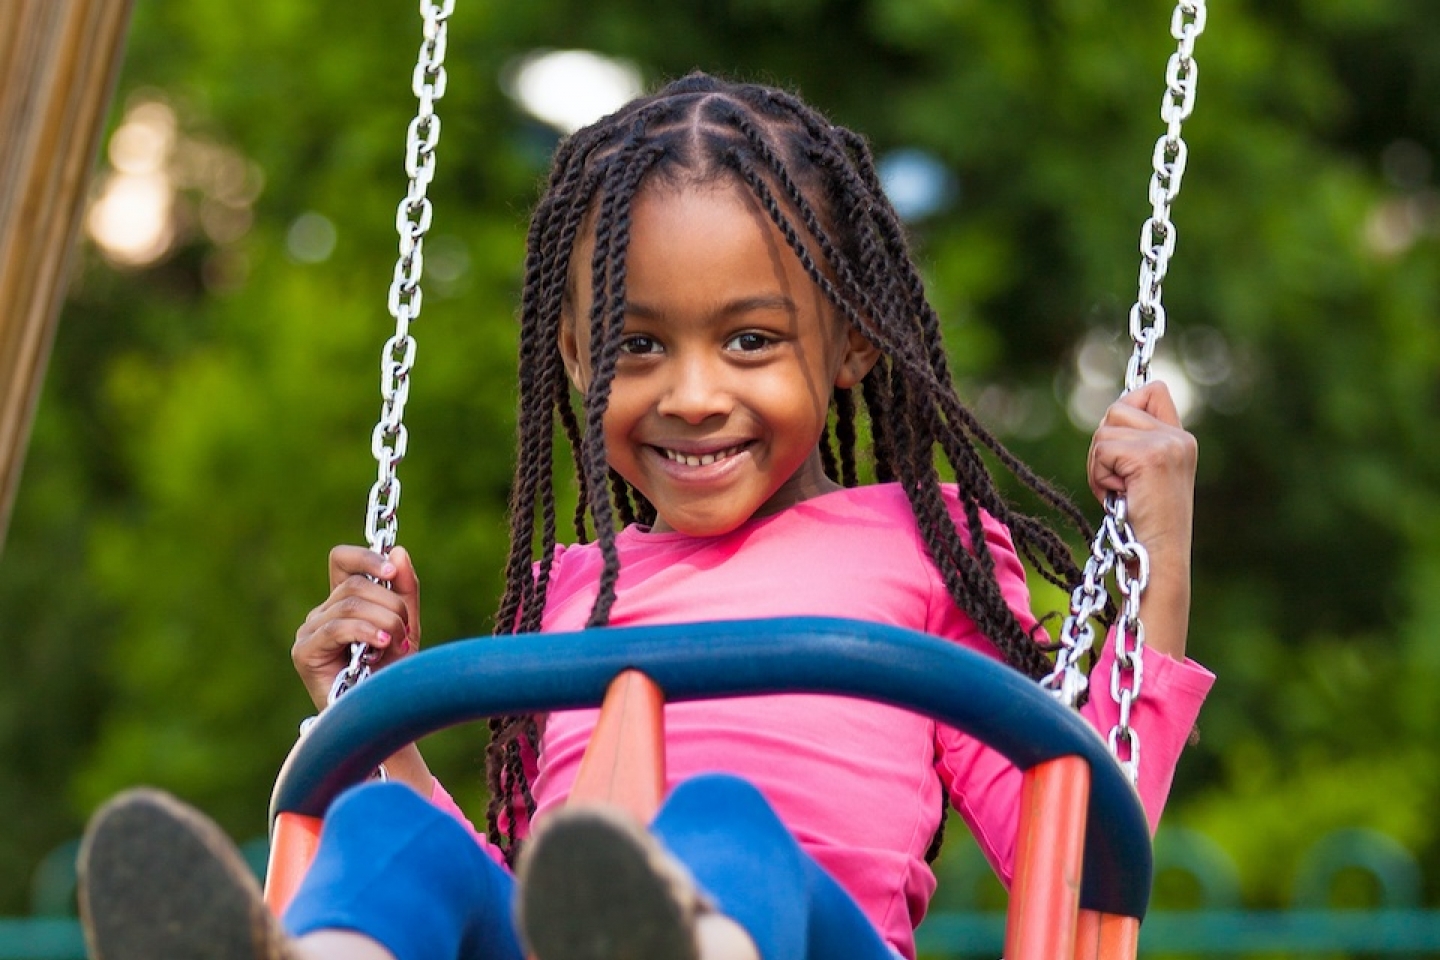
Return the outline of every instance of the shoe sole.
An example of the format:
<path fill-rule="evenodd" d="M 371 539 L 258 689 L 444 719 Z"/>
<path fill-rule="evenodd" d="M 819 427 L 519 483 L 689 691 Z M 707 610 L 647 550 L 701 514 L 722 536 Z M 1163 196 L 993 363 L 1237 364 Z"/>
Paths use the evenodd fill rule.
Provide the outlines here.
<path fill-rule="evenodd" d="M 622 815 L 595 808 L 576 808 L 557 813 L 535 835 L 518 868 L 520 894 L 517 904 L 517 925 L 531 953 L 539 960 L 698 960 L 694 921 L 700 904 L 692 881 L 648 833 Z"/>
<path fill-rule="evenodd" d="M 266 909 L 258 883 L 228 838 L 207 818 L 157 790 L 136 789 L 117 796 L 94 814 L 82 843 L 78 862 L 80 913 L 91 960 L 288 960 L 280 928 Z"/>

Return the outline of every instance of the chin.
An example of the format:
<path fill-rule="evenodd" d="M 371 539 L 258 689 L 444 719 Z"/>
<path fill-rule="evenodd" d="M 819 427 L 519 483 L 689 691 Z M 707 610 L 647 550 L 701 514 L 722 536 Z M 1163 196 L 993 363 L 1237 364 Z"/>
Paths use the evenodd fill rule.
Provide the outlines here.
<path fill-rule="evenodd" d="M 712 518 L 691 516 L 674 518 L 661 516 L 661 519 L 670 530 L 692 537 L 718 537 L 732 532 L 750 520 L 750 516 L 739 517 L 731 516 Z"/>

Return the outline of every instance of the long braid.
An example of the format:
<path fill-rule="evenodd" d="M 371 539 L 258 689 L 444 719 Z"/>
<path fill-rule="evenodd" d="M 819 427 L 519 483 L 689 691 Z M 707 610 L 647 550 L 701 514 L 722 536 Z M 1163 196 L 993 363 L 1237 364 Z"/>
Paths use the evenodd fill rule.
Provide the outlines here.
<path fill-rule="evenodd" d="M 894 480 L 893 463 L 895 445 L 890 420 L 881 414 L 890 408 L 891 398 L 889 386 L 889 365 L 883 358 L 861 383 L 862 396 L 871 427 L 872 458 L 877 482 L 886 483 Z"/>
<path fill-rule="evenodd" d="M 614 504 L 604 481 L 610 473 L 604 442 L 603 420 L 620 350 L 625 308 L 626 252 L 628 248 L 631 203 L 647 170 L 663 155 L 661 149 L 650 146 L 617 170 L 617 179 L 606 192 L 599 217 L 613 221 L 607 225 L 597 224 L 592 270 L 597 290 L 608 289 L 607 298 L 596 297 L 591 313 L 592 377 L 586 397 L 586 428 L 582 443 L 582 461 L 591 492 L 589 503 L 603 562 L 598 595 L 586 626 L 605 626 L 614 600 L 619 571 Z"/>
<path fill-rule="evenodd" d="M 923 283 L 910 255 L 902 226 L 889 205 L 851 204 L 852 219 L 858 221 L 873 213 L 875 228 L 887 252 L 886 267 L 900 282 L 923 323 L 922 343 L 928 344 L 931 367 L 941 384 L 951 382 L 937 316 L 924 294 Z M 873 158 L 863 137 L 847 129 L 827 125 L 815 112 L 796 99 L 781 92 L 771 92 L 771 98 L 794 112 L 818 141 L 835 134 L 845 151 L 814 151 L 811 156 L 834 173 L 858 196 L 882 196 L 883 192 Z M 979 441 L 1044 502 L 1064 515 L 1088 542 L 1093 535 L 1085 517 L 1068 498 L 1038 476 L 994 439 L 962 405 L 949 411 L 961 415 L 967 433 Z M 1069 553 L 1063 542 L 1042 525 L 1029 524 L 1017 539 L 1017 547 L 1048 581 L 1064 586 L 1062 575 Z M 1015 516 L 998 497 L 992 497 L 986 508 L 1008 524 Z M 867 243 L 859 259 L 863 267 L 875 262 Z M 864 290 L 870 290 L 877 278 L 872 271 L 866 270 Z M 988 474 L 971 475 L 970 480 L 984 478 L 984 487 L 989 488 Z M 854 163 L 844 162 L 846 153 Z"/>
<path fill-rule="evenodd" d="M 517 468 L 511 503 L 511 551 L 507 569 L 507 586 L 497 614 L 497 632 L 532 632 L 539 629 L 556 537 L 553 459 L 549 454 L 557 389 L 563 389 L 564 377 L 556 375 L 552 344 L 546 342 L 544 331 L 530 324 L 521 330 Z M 528 816 L 534 805 L 525 773 L 520 743 L 535 733 L 534 719 L 526 715 L 491 718 L 486 781 L 492 798 L 506 798 L 504 805 L 493 800 L 487 811 L 487 828 L 491 838 L 512 853 L 517 801 Z M 541 203 L 533 217 L 527 249 L 526 281 L 522 296 L 522 314 L 553 309 L 558 293 L 552 263 L 556 248 L 554 203 Z M 542 552 L 538 564 L 532 563 L 537 502 L 540 510 Z M 563 184 L 564 166 L 558 165 L 550 186 L 553 195 Z M 575 417 L 562 415 L 569 433 Z"/>
<path fill-rule="evenodd" d="M 553 448 L 553 416 L 557 408 L 568 438 L 573 442 L 580 436 L 552 330 L 534 323 L 522 323 L 519 378 L 520 410 L 517 418 L 518 454 L 511 510 L 511 552 L 506 571 L 506 589 L 497 613 L 497 633 L 539 631 L 557 536 L 554 520 Z M 569 259 L 584 214 L 582 167 L 570 165 L 569 159 L 584 148 L 585 137 L 576 137 L 559 150 L 545 199 L 536 207 L 527 243 L 526 281 L 522 294 L 522 317 L 558 315 L 564 295 Z M 512 858 L 516 851 L 510 840 L 522 814 L 526 817 L 534 810 L 521 744 L 539 739 L 534 717 L 524 715 L 491 718 L 487 765 L 491 801 L 487 814 L 488 833 Z M 541 507 L 540 556 L 538 564 L 532 562 L 536 503 Z"/>
<path fill-rule="evenodd" d="M 899 483 L 911 505 L 918 531 L 950 596 L 1012 665 L 1034 676 L 1047 671 L 1046 648 L 1024 630 L 1000 591 L 982 523 L 987 514 L 1007 526 L 1020 556 L 1058 586 L 1074 587 L 1081 575 L 1063 539 L 1046 523 L 1012 509 L 987 468 L 986 453 L 1087 538 L 1089 529 L 1078 508 L 1006 450 L 955 395 L 936 313 L 929 303 L 900 220 L 884 196 L 868 143 L 785 92 L 728 83 L 695 73 L 565 139 L 555 154 L 552 173 L 532 218 L 522 296 L 517 457 L 511 503 L 511 547 L 496 632 L 531 632 L 540 629 L 557 545 L 554 449 L 557 421 L 573 460 L 579 497 L 573 524 L 580 540 L 592 529 L 603 563 L 589 626 L 608 624 L 620 573 L 616 533 L 620 524 L 654 522 L 654 506 L 607 464 L 603 424 L 622 341 L 631 209 L 647 183 L 686 185 L 731 179 L 748 189 L 836 314 L 880 349 L 882 356 L 854 393 L 837 389 L 820 448 L 825 473 L 846 487 L 860 483 L 860 416 L 868 426 L 868 461 L 877 481 Z M 535 809 L 528 778 L 538 741 L 536 718 L 519 716 L 495 720 L 488 757 L 491 804 L 487 817 L 490 833 L 514 857 L 511 838 Z M 590 360 L 583 406 L 577 411 L 557 346 L 565 323 L 588 324 Z M 595 294 L 589 317 L 574 317 L 571 308 L 572 254 L 582 236 L 594 243 L 586 280 Z M 937 451 L 957 479 L 961 511 L 958 524 L 942 490 Z"/>
<path fill-rule="evenodd" d="M 942 428 L 937 422 L 942 414 L 999 447 L 947 388 L 948 376 L 939 343 L 938 324 L 924 321 L 935 314 L 926 307 L 919 312 L 929 337 L 917 338 L 929 349 L 917 350 L 915 340 L 878 335 L 861 326 L 874 342 L 927 381 L 940 407 L 914 408 L 910 413 L 930 423 L 925 442 L 912 447 L 912 458 L 923 457 L 923 468 L 914 475 L 915 484 L 907 486 L 924 538 L 953 596 L 1012 664 L 1037 678 L 1048 670 L 1043 650 L 1023 631 L 1005 603 L 995 580 L 977 504 L 1004 522 L 1012 512 L 998 492 L 976 450 L 963 433 Z M 821 272 L 763 176 L 743 166 L 733 151 L 727 154 L 816 285 L 857 326 L 863 325 L 857 311 L 842 299 L 834 284 Z M 938 475 L 934 473 L 929 450 L 937 440 L 966 484 L 965 505 L 973 555 L 959 548 L 952 523 L 940 523 L 935 510 L 941 506 Z M 803 195 L 790 198 L 808 229 L 832 261 L 839 260 Z M 790 194 L 799 190 L 780 170 L 773 175 Z M 834 269 L 842 282 L 853 281 L 842 260 Z M 773 150 L 756 150 L 759 157 L 775 162 Z M 753 128 L 738 125 L 750 140 L 757 138 Z"/>

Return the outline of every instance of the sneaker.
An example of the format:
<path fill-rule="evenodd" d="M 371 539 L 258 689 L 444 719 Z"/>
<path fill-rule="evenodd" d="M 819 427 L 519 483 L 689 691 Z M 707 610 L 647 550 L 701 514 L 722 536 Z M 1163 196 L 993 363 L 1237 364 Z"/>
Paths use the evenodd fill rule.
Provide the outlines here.
<path fill-rule="evenodd" d="M 697 916 L 709 911 L 687 871 L 641 826 L 619 810 L 595 806 L 576 806 L 557 812 L 544 822 L 523 852 L 517 871 L 520 892 L 516 908 L 516 924 L 529 952 L 539 960 L 700 960 L 696 932 Z"/>
<path fill-rule="evenodd" d="M 144 788 L 127 791 L 110 800 L 91 818 L 81 847 L 78 864 L 80 913 L 91 960 L 293 960 L 282 931 L 263 902 L 262 893 L 248 866 L 223 832 L 205 816 L 164 793 Z"/>

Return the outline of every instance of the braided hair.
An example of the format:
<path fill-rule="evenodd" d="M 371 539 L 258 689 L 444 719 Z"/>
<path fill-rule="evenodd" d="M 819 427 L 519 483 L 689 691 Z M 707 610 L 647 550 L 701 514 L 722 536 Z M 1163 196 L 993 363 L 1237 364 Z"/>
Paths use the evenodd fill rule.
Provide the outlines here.
<path fill-rule="evenodd" d="M 829 304 L 882 353 L 858 390 L 837 388 L 820 446 L 826 475 L 844 486 L 856 486 L 861 407 L 869 425 L 869 453 L 877 480 L 899 482 L 912 507 L 922 539 L 950 595 L 1014 667 L 1035 678 L 1050 670 L 1049 648 L 1024 628 L 1003 598 L 980 521 L 986 512 L 1010 528 L 1018 552 L 1046 579 L 1069 590 L 1081 574 L 1062 538 L 1044 522 L 1016 511 L 1000 493 L 985 463 L 986 452 L 1089 538 L 1089 526 L 1076 506 L 1003 447 L 959 400 L 951 380 L 937 316 L 927 299 L 898 217 L 883 193 L 869 147 L 860 135 L 835 125 L 789 92 L 691 74 L 571 135 L 557 148 L 549 180 L 530 221 L 521 312 L 517 462 L 510 503 L 511 545 L 496 632 L 539 631 L 558 539 L 554 439 L 562 429 L 573 454 L 580 498 L 572 522 L 580 543 L 595 539 L 604 563 L 588 626 L 607 624 L 620 569 L 615 535 L 622 524 L 654 521 L 654 507 L 607 464 L 602 425 L 622 341 L 631 214 L 637 195 L 649 185 L 687 186 L 728 180 L 749 190 Z M 487 764 L 491 801 L 487 816 L 490 838 L 514 858 L 516 828 L 535 812 L 525 767 L 538 749 L 539 732 L 533 715 L 492 719 Z M 576 410 L 558 343 L 563 323 L 588 323 L 592 373 L 581 410 Z M 588 318 L 568 318 L 572 255 L 583 237 L 594 241 L 589 270 L 596 295 Z M 957 478 L 966 531 L 958 529 L 942 497 L 937 450 Z"/>

